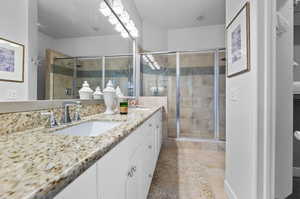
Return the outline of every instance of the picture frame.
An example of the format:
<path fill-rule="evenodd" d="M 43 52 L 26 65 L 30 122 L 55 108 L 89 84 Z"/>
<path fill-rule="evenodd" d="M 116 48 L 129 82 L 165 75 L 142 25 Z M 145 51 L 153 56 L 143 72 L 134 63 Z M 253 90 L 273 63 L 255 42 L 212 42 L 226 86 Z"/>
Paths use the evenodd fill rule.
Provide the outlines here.
<path fill-rule="evenodd" d="M 227 59 L 227 68 L 226 73 L 228 78 L 250 71 L 250 2 L 247 2 L 239 11 L 232 20 L 226 28 L 227 56 L 226 61 Z"/>
<path fill-rule="evenodd" d="M 0 37 L 0 81 L 15 82 L 20 83 L 24 82 L 24 65 L 25 47 L 24 45 L 16 42 L 5 39 Z"/>

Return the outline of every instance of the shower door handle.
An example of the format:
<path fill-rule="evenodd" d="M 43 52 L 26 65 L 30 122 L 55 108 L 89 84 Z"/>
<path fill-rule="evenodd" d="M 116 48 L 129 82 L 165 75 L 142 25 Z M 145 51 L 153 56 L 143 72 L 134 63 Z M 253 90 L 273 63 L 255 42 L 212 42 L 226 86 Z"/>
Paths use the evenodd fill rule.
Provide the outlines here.
<path fill-rule="evenodd" d="M 295 131 L 294 133 L 294 137 L 298 140 L 300 141 L 300 131 Z"/>

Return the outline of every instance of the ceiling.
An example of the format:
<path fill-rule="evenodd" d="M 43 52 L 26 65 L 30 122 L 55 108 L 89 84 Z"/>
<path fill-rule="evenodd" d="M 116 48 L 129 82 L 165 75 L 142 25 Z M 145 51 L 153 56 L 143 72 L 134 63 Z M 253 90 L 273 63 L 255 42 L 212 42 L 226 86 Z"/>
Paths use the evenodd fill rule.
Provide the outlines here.
<path fill-rule="evenodd" d="M 182 28 L 195 27 L 212 25 L 225 24 L 225 0 L 134 0 L 137 8 L 142 19 L 146 21 L 150 22 L 163 28 L 171 29 Z M 201 20 L 197 20 L 197 18 L 201 18 Z"/>
<path fill-rule="evenodd" d="M 42 32 L 55 38 L 85 37 L 88 36 L 100 36 L 107 35 L 118 34 L 114 29 L 114 28 L 102 14 L 98 10 L 101 0 L 38 0 L 38 16 L 39 30 Z"/>

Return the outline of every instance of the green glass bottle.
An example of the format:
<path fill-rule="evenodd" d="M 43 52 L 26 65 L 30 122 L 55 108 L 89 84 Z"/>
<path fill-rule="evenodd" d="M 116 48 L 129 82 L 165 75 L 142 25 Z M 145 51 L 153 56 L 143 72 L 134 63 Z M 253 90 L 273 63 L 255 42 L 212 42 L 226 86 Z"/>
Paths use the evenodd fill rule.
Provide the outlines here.
<path fill-rule="evenodd" d="M 120 102 L 120 113 L 121 115 L 125 115 L 128 114 L 128 101 L 126 100 L 127 101 Z"/>

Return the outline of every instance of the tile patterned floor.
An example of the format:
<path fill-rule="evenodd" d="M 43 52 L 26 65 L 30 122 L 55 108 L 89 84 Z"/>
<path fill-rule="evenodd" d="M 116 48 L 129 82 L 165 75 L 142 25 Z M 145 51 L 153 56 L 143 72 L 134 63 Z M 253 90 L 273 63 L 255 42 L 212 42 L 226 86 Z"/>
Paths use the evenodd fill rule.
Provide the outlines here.
<path fill-rule="evenodd" d="M 225 158 L 224 147 L 217 144 L 210 143 L 188 142 L 168 142 L 163 146 L 149 193 L 148 199 L 226 199 L 223 186 L 225 165 Z"/>

